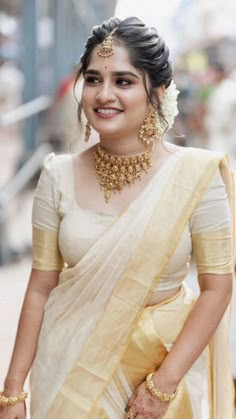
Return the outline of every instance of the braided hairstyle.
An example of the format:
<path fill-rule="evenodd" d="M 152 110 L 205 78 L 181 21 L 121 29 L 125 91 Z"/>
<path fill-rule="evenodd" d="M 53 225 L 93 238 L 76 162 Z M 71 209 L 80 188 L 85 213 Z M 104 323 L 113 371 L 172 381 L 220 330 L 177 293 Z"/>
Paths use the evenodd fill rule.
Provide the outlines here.
<path fill-rule="evenodd" d="M 85 45 L 85 51 L 81 57 L 78 71 L 76 76 L 75 85 L 81 75 L 85 73 L 90 61 L 91 55 L 95 47 L 103 42 L 106 37 L 112 32 L 112 36 L 114 44 L 126 47 L 130 58 L 131 64 L 142 73 L 146 92 L 149 100 L 156 109 L 161 119 L 164 119 L 159 98 L 153 90 L 161 86 L 168 87 L 172 80 L 172 68 L 169 59 L 169 50 L 164 41 L 159 35 L 155 28 L 147 27 L 141 20 L 136 17 L 131 17 L 121 20 L 115 17 L 112 17 L 101 24 L 93 28 L 92 34 L 88 39 Z M 79 105 L 78 114 L 80 120 L 81 108 Z M 149 81 L 149 88 L 147 85 L 145 76 L 147 76 Z"/>

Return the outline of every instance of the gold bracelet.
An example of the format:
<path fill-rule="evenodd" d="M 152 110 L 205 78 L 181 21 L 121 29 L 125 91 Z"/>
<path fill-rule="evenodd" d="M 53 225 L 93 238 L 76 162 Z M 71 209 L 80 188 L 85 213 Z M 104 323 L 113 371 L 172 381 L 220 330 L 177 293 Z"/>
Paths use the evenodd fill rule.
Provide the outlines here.
<path fill-rule="evenodd" d="M 8 397 L 3 395 L 3 392 L 0 392 L 0 406 L 13 406 L 20 402 L 22 402 L 26 400 L 28 393 L 24 391 L 23 391 L 16 396 L 12 396 Z"/>
<path fill-rule="evenodd" d="M 168 402 L 172 401 L 176 397 L 177 393 L 177 389 L 173 394 L 162 393 L 158 388 L 154 386 L 154 384 L 152 380 L 154 373 L 151 373 L 147 375 L 146 380 L 146 384 L 145 382 L 146 388 L 151 394 L 153 396 L 159 400 L 161 401 Z"/>

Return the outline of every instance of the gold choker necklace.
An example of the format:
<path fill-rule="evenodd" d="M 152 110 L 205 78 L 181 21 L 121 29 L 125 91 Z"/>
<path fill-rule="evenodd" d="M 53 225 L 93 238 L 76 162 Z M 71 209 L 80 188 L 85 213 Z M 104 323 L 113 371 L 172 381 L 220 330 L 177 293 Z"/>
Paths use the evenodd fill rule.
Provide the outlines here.
<path fill-rule="evenodd" d="M 137 155 L 131 156 L 115 156 L 110 154 L 106 151 L 99 145 L 97 145 L 94 155 L 96 172 L 99 180 L 99 183 L 104 190 L 104 197 L 107 204 L 111 196 L 112 192 L 114 193 L 118 191 L 121 192 L 127 183 L 130 185 L 136 181 L 136 179 L 140 179 L 143 174 L 147 172 L 152 165 L 151 158 L 151 151 L 147 151 Z"/>

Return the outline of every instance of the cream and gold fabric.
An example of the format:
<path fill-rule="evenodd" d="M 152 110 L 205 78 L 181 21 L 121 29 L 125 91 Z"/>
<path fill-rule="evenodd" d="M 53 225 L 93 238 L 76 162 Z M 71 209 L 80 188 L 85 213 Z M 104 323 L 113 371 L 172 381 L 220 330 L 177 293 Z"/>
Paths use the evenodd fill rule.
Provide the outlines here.
<path fill-rule="evenodd" d="M 94 211 L 81 208 L 75 197 L 76 183 L 74 177 L 73 156 L 56 156 L 52 154 L 46 159 L 43 172 L 39 181 L 35 196 L 33 212 L 33 267 L 37 269 L 62 271 L 63 261 L 70 267 L 75 266 L 84 255 L 118 217 L 113 215 L 108 212 Z M 179 287 L 188 273 L 191 254 L 193 249 L 199 273 L 224 273 L 231 272 L 231 259 L 226 254 L 230 255 L 229 248 L 231 244 L 231 225 L 229 205 L 223 180 L 218 168 L 208 187 L 190 217 L 185 227 L 180 241 L 173 256 L 166 267 L 157 286 L 157 290 L 164 290 Z M 165 175 L 165 166 L 158 175 Z M 226 259 L 222 260 L 224 254 Z"/>
<path fill-rule="evenodd" d="M 36 193 L 33 215 L 33 228 L 42 231 L 34 242 L 36 269 L 61 270 L 61 257 L 69 266 L 61 271 L 59 285 L 53 290 L 45 307 L 45 314 L 31 375 L 32 396 L 31 401 L 32 419 L 97 418 L 124 418 L 124 407 L 138 382 L 143 381 L 147 373 L 155 369 L 172 346 L 194 302 L 195 298 L 184 284 L 176 297 L 157 306 L 147 306 L 152 292 L 167 280 L 169 289 L 182 283 L 188 271 L 187 265 L 192 246 L 200 270 L 217 273 L 232 272 L 234 264 L 233 256 L 232 233 L 234 209 L 233 183 L 226 156 L 201 150 L 183 149 L 172 155 L 148 184 L 142 194 L 121 214 L 114 218 L 103 214 L 96 214 L 81 209 L 75 201 L 72 156 L 48 157 Z M 233 419 L 233 397 L 228 356 L 227 337 L 229 320 L 227 311 L 209 347 L 190 370 L 181 384 L 179 396 L 167 412 L 165 419 Z M 53 244 L 51 267 L 48 253 L 43 261 L 43 252 L 36 249 L 52 239 L 52 233 L 58 236 L 58 251 Z M 87 218 L 87 228 L 91 219 L 90 232 L 82 228 Z"/>

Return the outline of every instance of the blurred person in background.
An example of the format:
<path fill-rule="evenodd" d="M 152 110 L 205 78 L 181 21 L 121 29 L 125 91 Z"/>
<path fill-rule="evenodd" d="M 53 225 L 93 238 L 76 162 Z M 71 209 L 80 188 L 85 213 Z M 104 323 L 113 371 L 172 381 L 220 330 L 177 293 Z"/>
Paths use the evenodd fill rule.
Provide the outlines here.
<path fill-rule="evenodd" d="M 13 110 L 22 104 L 22 98 L 24 83 L 24 78 L 23 74 L 16 63 L 16 56 L 12 52 L 12 48 L 8 42 L 0 45 L 0 115 L 2 116 L 6 113 Z M 13 124 L 2 129 L 0 129 L 0 141 L 10 137 L 18 138 L 19 132 L 19 124 Z M 5 176 L 2 177 L 5 179 Z"/>
<path fill-rule="evenodd" d="M 62 80 L 57 89 L 54 97 L 52 105 L 48 112 L 45 129 L 46 133 L 46 137 L 50 142 L 53 146 L 55 150 L 69 152 L 70 145 L 73 138 L 78 138 L 78 134 L 79 128 L 76 122 L 77 108 L 77 104 L 74 93 L 74 87 L 75 75 L 76 74 L 72 73 Z M 80 90 L 79 94 L 81 94 L 81 86 L 79 90 Z"/>
<path fill-rule="evenodd" d="M 46 123 L 43 129 L 45 132 L 45 136 L 52 145 L 54 150 L 59 151 L 70 152 L 71 150 L 76 148 L 77 153 L 82 151 L 87 147 L 83 140 L 85 133 L 82 127 L 84 124 L 78 124 L 77 117 L 78 102 L 81 100 L 83 82 L 83 78 L 81 77 L 74 86 L 76 74 L 75 69 L 72 73 L 62 80 L 57 89 L 51 106 L 48 112 Z M 97 136 L 93 129 L 91 133 L 93 142 L 97 142 Z"/>
<path fill-rule="evenodd" d="M 231 299 L 234 262 L 232 226 L 234 222 L 232 178 L 226 155 L 193 148 L 177 146 L 167 142 L 165 132 L 172 127 L 177 112 L 177 91 L 173 79 L 168 47 L 155 29 L 147 26 L 136 17 L 124 19 L 112 18 L 95 27 L 86 44 L 76 79 L 84 78 L 78 113 L 86 116 L 85 141 L 90 142 L 91 125 L 99 134 L 99 143 L 78 154 L 57 156 L 50 154 L 47 158 L 36 190 L 33 211 L 33 265 L 21 315 L 13 354 L 1 399 L 0 419 L 26 419 L 24 382 L 31 368 L 31 419 L 99 418 L 124 419 L 154 418 L 159 419 L 233 419 L 233 392 L 228 349 L 229 305 Z M 200 294 L 198 299 L 185 284 L 192 249 L 195 256 Z"/>
<path fill-rule="evenodd" d="M 212 89 L 212 83 L 208 75 L 208 68 L 206 68 L 205 64 L 199 68 L 198 60 L 202 61 L 200 57 L 204 57 L 204 61 L 206 61 L 205 55 L 199 52 L 197 54 L 190 51 L 189 53 L 190 57 L 185 55 L 181 57 L 180 64 L 175 70 L 175 79 L 180 91 L 178 99 L 179 114 L 176 120 L 174 128 L 177 134 L 177 138 L 173 137 L 175 144 L 178 139 L 178 134 L 183 134 L 183 145 L 188 147 L 207 148 L 208 144 L 207 130 L 205 125 L 206 111 L 206 101 Z M 196 61 L 196 57 L 199 59 Z"/>
<path fill-rule="evenodd" d="M 212 77 L 213 79 L 212 88 L 206 103 L 206 117 L 205 122 L 208 135 L 208 148 L 213 150 L 226 151 L 232 156 L 233 163 L 235 166 L 236 150 L 236 81 L 236 69 L 230 73 L 225 69 L 224 65 L 218 62 L 216 62 L 211 65 Z"/>
<path fill-rule="evenodd" d="M 6 45 L 0 45 L 0 110 L 1 114 L 2 114 L 15 108 L 21 104 L 22 100 L 22 94 L 24 82 L 24 77 L 22 73 L 18 67 L 14 62 L 6 43 Z"/>

